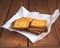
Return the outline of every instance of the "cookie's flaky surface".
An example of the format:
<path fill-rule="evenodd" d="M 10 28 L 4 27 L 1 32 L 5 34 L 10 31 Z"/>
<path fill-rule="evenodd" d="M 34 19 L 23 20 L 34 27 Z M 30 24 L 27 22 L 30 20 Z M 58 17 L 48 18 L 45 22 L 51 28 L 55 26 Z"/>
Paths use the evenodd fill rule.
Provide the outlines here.
<path fill-rule="evenodd" d="M 15 28 L 19 28 L 17 29 L 21 28 L 20 29 L 28 28 L 29 26 L 30 21 L 32 21 L 32 19 L 30 18 L 25 18 L 23 17 L 19 19 L 14 21 L 13 26 Z"/>
<path fill-rule="evenodd" d="M 42 27 L 46 27 L 47 25 L 47 21 L 45 20 L 34 20 L 32 21 L 30 26 L 35 27 L 41 28 Z"/>

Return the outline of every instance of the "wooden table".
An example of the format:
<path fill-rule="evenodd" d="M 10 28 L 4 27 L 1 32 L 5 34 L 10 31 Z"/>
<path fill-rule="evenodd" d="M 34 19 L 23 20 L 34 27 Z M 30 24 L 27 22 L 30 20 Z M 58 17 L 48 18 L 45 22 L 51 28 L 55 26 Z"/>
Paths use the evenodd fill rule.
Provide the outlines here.
<path fill-rule="evenodd" d="M 10 30 L 4 29 L 0 27 L 0 48 L 10 48 L 8 47 L 13 48 L 13 47 L 18 48 L 22 48 L 20 47 L 28 48 L 26 47 L 33 48 L 60 48 L 60 17 L 59 17 L 52 26 L 51 31 L 46 37 L 41 40 L 36 42 L 37 43 L 32 44 L 34 43 L 30 43 L 32 42 L 24 36 L 18 33 L 9 31 Z M 60 0 L 0 0 L 0 26 L 1 26 L 8 20 L 18 11 L 21 6 L 23 6 L 29 10 L 30 11 L 37 11 L 41 13 L 47 14 L 51 14 L 56 10 L 54 9 L 58 9 L 56 8 L 60 9 Z"/>

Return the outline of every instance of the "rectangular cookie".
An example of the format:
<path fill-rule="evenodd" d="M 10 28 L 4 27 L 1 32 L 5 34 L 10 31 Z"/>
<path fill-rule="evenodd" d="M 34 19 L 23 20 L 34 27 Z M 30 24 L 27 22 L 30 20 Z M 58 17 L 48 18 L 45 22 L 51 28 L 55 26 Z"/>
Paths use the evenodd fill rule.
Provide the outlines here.
<path fill-rule="evenodd" d="M 33 28 L 31 27 L 27 29 L 30 31 L 30 32 L 38 35 L 42 33 L 47 31 L 47 27 L 43 28 Z"/>
<path fill-rule="evenodd" d="M 22 18 L 15 20 L 13 24 L 13 27 L 19 29 L 23 29 L 28 28 L 30 23 L 32 20 L 31 18 L 26 18 L 22 17 Z"/>
<path fill-rule="evenodd" d="M 29 29 L 27 30 L 34 34 L 38 35 L 42 33 L 42 32 L 35 30 Z"/>
<path fill-rule="evenodd" d="M 29 27 L 28 30 L 32 30 L 36 31 L 45 32 L 47 31 L 47 27 L 41 28 Z"/>
<path fill-rule="evenodd" d="M 30 26 L 33 27 L 42 28 L 47 26 L 47 20 L 38 20 L 34 19 L 31 23 Z"/>

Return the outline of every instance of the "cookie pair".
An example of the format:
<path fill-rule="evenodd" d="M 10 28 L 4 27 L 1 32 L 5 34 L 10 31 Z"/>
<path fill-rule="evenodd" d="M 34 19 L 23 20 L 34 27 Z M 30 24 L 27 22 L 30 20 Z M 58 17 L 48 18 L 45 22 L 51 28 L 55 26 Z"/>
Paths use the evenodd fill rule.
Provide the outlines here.
<path fill-rule="evenodd" d="M 23 16 L 22 18 L 15 20 L 13 24 L 13 28 L 20 29 L 26 29 L 31 32 L 37 34 L 41 34 L 39 33 L 43 32 L 47 30 L 47 20 L 39 20 L 30 18 L 24 17 Z"/>

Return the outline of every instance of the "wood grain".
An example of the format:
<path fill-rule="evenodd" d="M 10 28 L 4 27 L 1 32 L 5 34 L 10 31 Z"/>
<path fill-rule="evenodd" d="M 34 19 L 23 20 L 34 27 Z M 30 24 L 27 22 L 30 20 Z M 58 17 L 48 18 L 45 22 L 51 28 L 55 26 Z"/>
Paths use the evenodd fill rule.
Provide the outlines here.
<path fill-rule="evenodd" d="M 53 14 L 53 13 L 55 10 L 57 6 L 56 7 L 57 3 L 57 0 L 47 0 L 47 5 L 49 9 L 49 13 L 52 14 Z"/>
<path fill-rule="evenodd" d="M 3 29 L 2 32 L 3 32 L 1 38 L 0 43 L 0 47 L 14 47 L 21 46 L 19 47 L 27 46 L 27 38 L 22 35 L 18 33 L 9 31 L 5 29 Z M 23 7 L 28 8 L 28 1 L 26 0 L 25 1 L 21 0 L 13 0 L 13 3 L 9 11 L 7 18 L 6 17 L 5 22 L 11 18 L 19 9 L 21 6 L 25 6 Z"/>
<path fill-rule="evenodd" d="M 57 33 L 56 33 L 59 40 L 59 44 L 60 42 L 60 15 L 59 17 L 55 22 L 55 24 L 54 22 L 55 29 Z M 56 8 L 60 10 L 60 0 L 57 0 L 57 7 Z"/>
<path fill-rule="evenodd" d="M 54 25 L 53 25 L 50 33 L 48 33 L 50 34 L 46 36 L 46 37 L 39 41 L 33 44 L 30 42 L 29 41 L 29 46 L 58 46 L 59 44 L 60 43 L 56 40 L 58 40 L 55 32 L 56 32 L 54 28 Z M 30 0 L 29 3 L 29 10 L 32 11 L 39 11 L 41 13 L 49 13 L 49 15 L 51 10 L 48 10 L 51 8 L 48 8 L 47 2 L 49 1 L 43 0 L 45 1 L 41 0 Z M 55 5 L 53 2 L 53 0 L 52 2 L 53 4 L 52 5 L 54 4 Z M 49 7 L 50 7 L 50 6 L 49 5 Z M 54 8 L 55 8 L 55 7 L 54 6 Z"/>
<path fill-rule="evenodd" d="M 59 7 L 60 3 L 60 0 L 48 0 L 50 1 L 46 0 L 48 1 L 48 7 L 50 11 L 50 14 L 52 14 L 56 9 L 60 9 L 60 5 Z M 60 17 L 54 22 L 53 26 L 54 24 L 54 28 L 56 32 L 55 32 L 58 40 L 60 45 L 60 21 L 59 23 Z M 50 5 L 50 3 L 51 3 L 51 4 Z"/>
<path fill-rule="evenodd" d="M 16 32 L 12 32 L 6 29 L 4 29 L 0 27 L 0 33 L 3 33 L 1 34 L 0 35 L 1 35 L 0 38 L 0 48 L 23 48 L 21 47 L 26 48 L 60 48 L 60 17 L 59 17 L 52 26 L 51 28 L 51 32 L 44 38 L 43 39 L 36 42 L 34 44 L 28 39 L 24 36 Z M 60 0 L 0 0 L 0 26 L 1 26 L 6 22 L 16 13 L 17 13 L 17 11 L 21 8 L 19 7 L 23 6 L 29 10 L 30 11 L 35 11 L 46 14 L 54 14 L 52 13 L 56 10 L 54 9 L 58 9 L 56 8 L 60 9 Z"/>
<path fill-rule="evenodd" d="M 49 46 L 49 47 L 44 46 L 44 47 L 37 46 L 35 47 L 23 47 L 26 48 L 60 48 L 60 47 L 53 47 Z"/>
<path fill-rule="evenodd" d="M 5 0 L 0 0 L 0 26 L 1 26 L 2 26 L 7 16 L 7 12 L 9 11 L 11 4 L 12 3 L 11 0 L 8 1 L 8 0 L 3 1 Z M 1 30 L 2 30 L 1 27 L 0 27 L 0 38 L 2 33 Z M 6 2 L 7 2 L 7 3 L 6 4 Z"/>
<path fill-rule="evenodd" d="M 3 24 L 5 19 L 6 19 L 7 13 L 10 7 L 11 1 L 11 0 L 8 1 L 8 0 L 3 1 L 5 0 L 0 0 L 0 26 Z M 7 2 L 7 3 L 6 4 L 6 2 Z"/>

